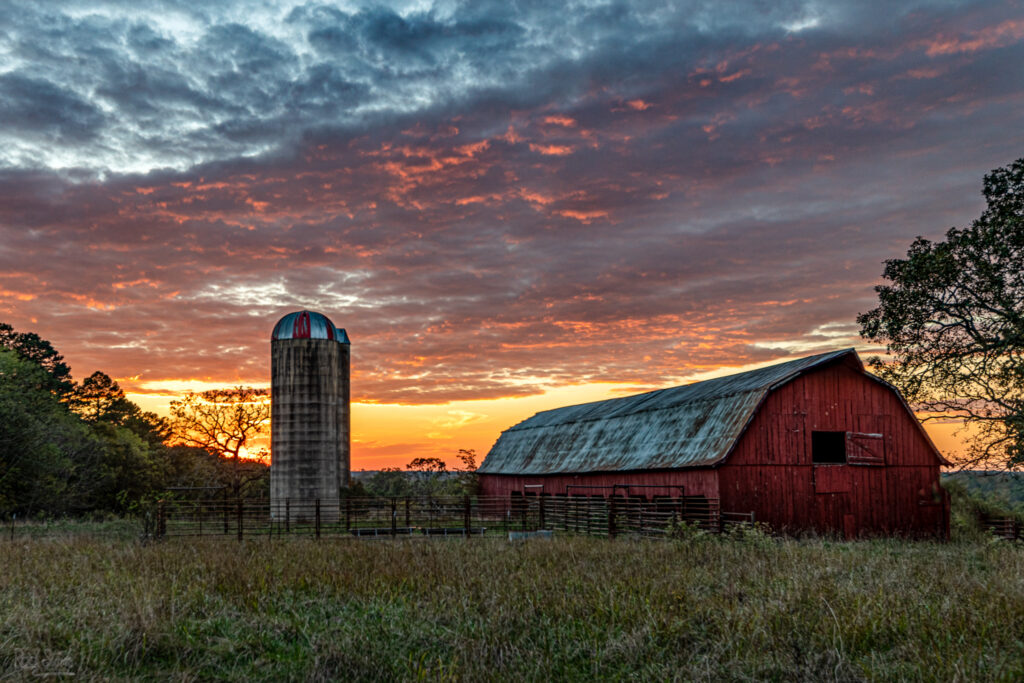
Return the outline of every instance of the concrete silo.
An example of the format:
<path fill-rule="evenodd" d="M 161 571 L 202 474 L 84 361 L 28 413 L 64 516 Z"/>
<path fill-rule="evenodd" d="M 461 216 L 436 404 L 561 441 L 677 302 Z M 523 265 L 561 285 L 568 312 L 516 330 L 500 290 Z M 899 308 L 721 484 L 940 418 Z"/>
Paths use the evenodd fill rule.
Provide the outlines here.
<path fill-rule="evenodd" d="M 285 315 L 275 326 L 272 334 L 271 500 L 272 516 L 284 520 L 286 508 L 292 520 L 311 520 L 315 514 L 314 502 L 319 499 L 321 520 L 325 522 L 337 520 L 341 487 L 348 487 L 350 474 L 350 344 L 345 330 L 337 328 L 325 315 L 309 311 L 301 311 Z"/>

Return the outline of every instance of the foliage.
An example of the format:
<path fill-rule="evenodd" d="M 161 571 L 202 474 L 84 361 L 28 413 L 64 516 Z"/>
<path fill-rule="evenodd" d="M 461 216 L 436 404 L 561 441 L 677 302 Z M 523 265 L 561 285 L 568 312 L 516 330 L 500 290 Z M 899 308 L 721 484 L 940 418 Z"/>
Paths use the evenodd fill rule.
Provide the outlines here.
<path fill-rule="evenodd" d="M 408 497 L 415 496 L 412 478 L 407 473 L 396 467 L 384 467 L 377 471 L 364 482 L 359 482 L 368 496 L 389 498 L 396 497 Z"/>
<path fill-rule="evenodd" d="M 41 368 L 46 374 L 45 388 L 59 396 L 65 396 L 73 390 L 70 368 L 49 341 L 32 332 L 16 332 L 10 324 L 0 323 L 0 349 L 12 350 L 25 360 Z"/>
<path fill-rule="evenodd" d="M 729 525 L 726 529 L 724 535 L 732 542 L 740 543 L 754 547 L 768 547 L 772 545 L 776 542 L 776 537 L 772 535 L 771 529 L 768 525 L 761 522 L 743 522 Z"/>
<path fill-rule="evenodd" d="M 461 463 L 460 467 L 456 468 L 458 485 L 461 493 L 468 495 L 475 495 L 479 493 L 479 476 L 476 472 L 477 468 L 476 457 L 476 453 L 474 449 L 459 449 L 456 458 Z"/>
<path fill-rule="evenodd" d="M 668 537 L 674 540 L 689 543 L 703 541 L 711 537 L 713 535 L 706 531 L 697 523 L 679 519 L 670 522 L 666 531 Z"/>
<path fill-rule="evenodd" d="M 442 474 L 447 471 L 447 465 L 442 459 L 434 457 L 416 457 L 405 466 L 407 470 Z"/>
<path fill-rule="evenodd" d="M 777 539 L 767 548 L 729 541 L 695 544 L 560 537 L 553 542 L 513 544 L 497 539 L 335 543 L 300 539 L 264 539 L 254 542 L 182 539 L 153 545 L 68 537 L 5 544 L 0 586 L 0 677 L 15 680 L 58 676 L 110 680 L 740 680 L 749 681 L 1020 680 L 1024 675 L 1024 553 L 1010 544 L 803 540 Z"/>
<path fill-rule="evenodd" d="M 965 492 L 976 498 L 988 501 L 1007 513 L 1019 514 L 1024 522 L 1024 472 L 988 471 L 957 471 L 943 475 L 943 487 L 948 488 L 952 484 L 962 487 Z"/>
<path fill-rule="evenodd" d="M 102 419 L 86 421 L 69 409 L 75 399 L 62 401 L 50 390 L 51 378 L 43 369 L 9 351 L 0 353 L 0 509 L 24 515 L 36 513 L 63 514 L 94 510 L 126 511 L 131 502 L 160 487 L 166 467 L 160 451 L 128 425 L 128 416 L 139 414 L 139 409 L 121 396 L 123 419 Z"/>
<path fill-rule="evenodd" d="M 70 405 L 85 421 L 95 424 L 103 422 L 122 425 L 134 406 L 125 396 L 118 383 L 104 373 L 97 371 L 75 386 L 70 398 Z"/>
<path fill-rule="evenodd" d="M 166 420 L 143 410 L 127 399 L 119 384 L 103 372 L 95 372 L 80 383 L 74 383 L 69 368 L 51 344 L 34 333 L 16 333 L 10 325 L 0 323 L 0 514 L 46 516 L 130 512 L 144 499 L 154 497 L 169 486 L 202 486 L 239 477 L 265 480 L 266 466 L 258 463 L 235 463 L 203 450 L 166 446 L 170 428 Z"/>
<path fill-rule="evenodd" d="M 884 344 L 893 357 L 892 362 L 872 358 L 872 367 L 881 377 L 897 386 L 917 409 L 928 412 L 926 419 L 959 419 L 969 427 L 970 449 L 961 465 L 1024 467 L 1024 158 L 1006 167 L 994 170 L 983 179 L 987 209 L 968 228 L 948 230 L 943 241 L 934 243 L 920 236 L 913 242 L 905 259 L 892 259 L 885 262 L 884 277 L 889 283 L 876 287 L 880 306 L 857 317 L 863 337 Z"/>
<path fill-rule="evenodd" d="M 465 495 L 474 495 L 478 490 L 474 450 L 460 449 L 456 456 L 461 465 L 450 471 L 444 460 L 434 457 L 417 457 L 407 464 L 404 471 L 399 468 L 383 468 L 375 473 L 363 483 L 358 483 L 366 495 L 377 497 L 435 497 Z"/>
<path fill-rule="evenodd" d="M 268 390 L 240 386 L 230 389 L 213 390 L 199 393 L 189 392 L 182 398 L 171 403 L 171 431 L 177 444 L 203 449 L 228 460 L 232 465 L 229 478 L 224 483 L 232 488 L 234 495 L 239 495 L 246 486 L 265 477 L 267 473 L 265 451 L 254 456 L 245 449 L 269 427 L 271 407 Z"/>
<path fill-rule="evenodd" d="M 44 370 L 10 350 L 0 350 L 0 508 L 24 515 L 43 509 L 58 507 L 67 492 L 68 478 L 74 456 L 89 447 L 87 432 L 50 390 L 51 378 Z"/>

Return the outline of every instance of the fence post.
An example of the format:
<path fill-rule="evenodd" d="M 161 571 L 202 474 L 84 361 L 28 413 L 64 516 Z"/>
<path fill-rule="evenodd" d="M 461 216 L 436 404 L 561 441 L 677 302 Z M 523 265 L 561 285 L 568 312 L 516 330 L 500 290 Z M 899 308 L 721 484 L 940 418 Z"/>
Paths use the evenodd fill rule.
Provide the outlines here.
<path fill-rule="evenodd" d="M 469 495 L 465 495 L 463 500 L 464 510 L 464 525 L 466 538 L 469 539 L 472 533 L 471 518 L 471 504 Z"/>
<path fill-rule="evenodd" d="M 346 532 L 350 531 L 351 525 L 351 499 L 346 497 L 345 508 L 345 526 Z"/>
<path fill-rule="evenodd" d="M 538 494 L 538 506 L 539 528 L 542 529 L 546 528 L 545 521 L 545 498 L 542 492 Z"/>
<path fill-rule="evenodd" d="M 320 539 L 321 525 L 321 511 L 320 500 L 318 497 L 315 501 L 315 537 L 318 541 Z"/>
<path fill-rule="evenodd" d="M 286 499 L 285 504 L 285 530 L 286 534 L 290 534 L 290 499 Z"/>
<path fill-rule="evenodd" d="M 237 540 L 241 542 L 243 539 L 243 503 L 241 497 L 238 495 L 237 502 Z"/>
<path fill-rule="evenodd" d="M 392 537 L 397 536 L 397 502 L 395 498 L 391 498 L 391 533 Z"/>
<path fill-rule="evenodd" d="M 223 531 L 225 535 L 229 533 L 229 506 L 228 491 L 226 487 L 223 490 Z"/>
<path fill-rule="evenodd" d="M 158 501 L 157 515 L 156 532 L 156 538 L 162 538 L 166 535 L 165 512 L 164 502 L 162 499 Z M 14 529 L 13 520 L 12 518 L 11 535 L 11 540 L 14 541 Z"/>
<path fill-rule="evenodd" d="M 407 529 L 411 527 L 410 508 L 410 500 L 407 496 L 404 501 L 405 515 L 405 526 Z"/>
<path fill-rule="evenodd" d="M 614 539 L 616 534 L 615 522 L 616 506 L 616 497 L 613 495 L 608 498 L 608 536 L 610 539 Z"/>

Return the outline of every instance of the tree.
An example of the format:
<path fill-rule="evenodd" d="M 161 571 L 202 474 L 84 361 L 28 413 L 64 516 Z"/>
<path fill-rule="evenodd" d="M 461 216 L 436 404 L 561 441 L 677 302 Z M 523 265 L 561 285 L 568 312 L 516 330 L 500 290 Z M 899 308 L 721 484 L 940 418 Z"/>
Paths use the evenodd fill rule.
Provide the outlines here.
<path fill-rule="evenodd" d="M 52 377 L 39 366 L 8 350 L 0 350 L 0 512 L 5 510 L 22 515 L 43 512 L 54 514 L 79 510 L 86 487 L 81 484 L 83 474 L 90 476 L 94 468 L 89 466 L 102 452 L 102 443 L 91 431 L 50 389 Z"/>
<path fill-rule="evenodd" d="M 1024 467 L 1024 158 L 984 176 L 985 212 L 967 228 L 951 228 L 939 243 L 918 237 L 911 245 L 906 258 L 886 260 L 883 276 L 889 283 L 876 287 L 880 306 L 857 317 L 863 338 L 885 344 L 892 360 L 871 359 L 872 370 L 899 388 L 925 419 L 962 419 L 968 435 L 968 450 L 961 465 L 1016 468 Z"/>
<path fill-rule="evenodd" d="M 71 406 L 86 422 L 95 423 L 106 422 L 123 425 L 133 408 L 138 409 L 125 396 L 118 383 L 104 373 L 98 370 L 75 387 L 70 399 Z"/>
<path fill-rule="evenodd" d="M 168 434 L 167 421 L 143 410 L 127 399 L 118 384 L 106 374 L 98 371 L 79 384 L 74 384 L 68 367 L 51 344 L 34 333 L 18 333 L 9 325 L 0 323 L 0 507 L 20 513 L 46 512 L 51 514 L 103 510 L 124 512 L 145 495 L 161 490 L 174 467 L 164 442 Z"/>
<path fill-rule="evenodd" d="M 250 455 L 242 457 L 254 440 L 265 431 L 269 423 L 271 409 L 268 390 L 239 386 L 234 388 L 214 390 L 199 393 L 189 392 L 182 398 L 171 403 L 171 428 L 175 441 L 182 445 L 202 448 L 231 462 L 229 484 L 237 497 L 248 483 L 266 476 L 267 466 L 259 461 L 267 459 L 265 451 L 261 451 L 255 459 Z"/>
<path fill-rule="evenodd" d="M 142 411 L 134 402 L 128 400 L 117 382 L 104 373 L 98 371 L 75 386 L 68 399 L 71 408 L 86 422 L 98 428 L 104 425 L 113 425 L 126 428 L 142 439 L 152 448 L 161 447 L 170 435 L 170 428 L 167 420 L 151 412 Z"/>
<path fill-rule="evenodd" d="M 364 490 L 368 495 L 384 497 L 443 496 L 453 496 L 467 494 L 475 494 L 478 488 L 475 461 L 476 455 L 474 450 L 460 449 L 455 457 L 462 463 L 453 470 L 449 470 L 444 460 L 436 457 L 417 457 L 407 464 L 404 471 L 399 468 L 383 468 L 366 480 Z"/>
<path fill-rule="evenodd" d="M 459 449 L 456 457 L 460 462 L 462 466 L 456 468 L 458 484 L 464 494 L 469 495 L 476 495 L 479 491 L 479 477 L 476 472 L 477 467 L 476 460 L 476 453 L 474 449 Z"/>
<path fill-rule="evenodd" d="M 416 457 L 406 465 L 406 470 L 436 474 L 444 474 L 447 470 L 446 464 L 442 459 L 435 457 Z"/>
<path fill-rule="evenodd" d="M 367 494 L 374 497 L 393 498 L 411 497 L 419 494 L 414 482 L 409 473 L 404 471 L 397 467 L 383 467 L 367 479 L 364 489 Z"/>
<path fill-rule="evenodd" d="M 33 332 L 21 333 L 14 330 L 10 324 L 0 323 L 0 348 L 4 348 L 14 351 L 22 358 L 38 366 L 48 374 L 47 388 L 59 396 L 64 396 L 71 392 L 74 387 L 69 366 L 64 361 L 62 355 L 58 353 L 51 343 Z"/>

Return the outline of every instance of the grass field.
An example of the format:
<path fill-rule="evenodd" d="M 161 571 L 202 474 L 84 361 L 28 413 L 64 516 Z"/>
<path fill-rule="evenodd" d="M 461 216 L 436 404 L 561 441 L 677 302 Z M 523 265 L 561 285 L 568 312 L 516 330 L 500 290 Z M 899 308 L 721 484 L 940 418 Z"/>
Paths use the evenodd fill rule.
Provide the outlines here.
<path fill-rule="evenodd" d="M 561 680 L 1021 680 L 1024 676 L 1024 551 L 1019 544 L 980 540 L 947 544 L 895 541 L 776 540 L 756 534 L 730 539 L 700 537 L 675 542 L 561 537 L 514 544 L 498 539 L 315 540 L 175 540 L 154 544 L 70 534 L 0 543 L 0 678 L 21 679 L 39 676 L 148 679 Z"/>

